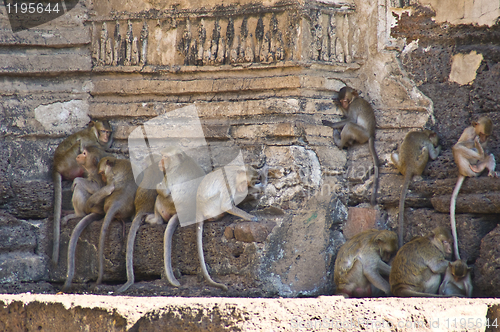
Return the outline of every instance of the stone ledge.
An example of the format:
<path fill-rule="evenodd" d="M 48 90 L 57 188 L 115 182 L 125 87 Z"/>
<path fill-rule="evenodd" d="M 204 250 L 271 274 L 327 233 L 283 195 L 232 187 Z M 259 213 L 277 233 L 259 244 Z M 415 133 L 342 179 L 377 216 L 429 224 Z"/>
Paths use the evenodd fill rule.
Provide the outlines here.
<path fill-rule="evenodd" d="M 462 319 L 475 322 L 474 328 L 469 330 L 482 330 L 487 317 L 493 320 L 500 304 L 500 299 L 458 299 L 402 298 L 346 299 L 340 296 L 321 296 L 317 298 L 290 299 L 234 298 L 133 297 L 82 295 L 44 295 L 20 294 L 18 295 L 1 295 L 0 324 L 6 330 L 24 330 L 29 331 L 40 330 L 63 331 L 85 329 L 95 331 L 138 331 L 147 330 L 180 331 L 269 331 L 273 330 L 288 331 L 299 329 L 314 330 L 367 330 L 371 329 L 392 330 L 426 330 L 453 331 L 460 327 L 452 325 Z"/>

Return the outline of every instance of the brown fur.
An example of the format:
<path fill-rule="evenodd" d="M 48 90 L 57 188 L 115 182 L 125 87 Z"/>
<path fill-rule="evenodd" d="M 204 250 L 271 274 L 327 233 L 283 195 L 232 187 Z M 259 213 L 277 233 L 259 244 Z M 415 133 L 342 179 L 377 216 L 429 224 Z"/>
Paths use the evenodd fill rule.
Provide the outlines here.
<path fill-rule="evenodd" d="M 405 176 L 400 198 L 399 207 L 399 246 L 401 247 L 404 242 L 404 210 L 405 198 L 408 190 L 409 184 L 414 175 L 421 175 L 426 167 L 429 157 L 434 160 L 440 152 L 441 148 L 438 144 L 438 137 L 436 133 L 430 130 L 424 130 L 422 131 L 414 131 L 407 133 L 399 149 L 398 153 L 392 153 L 391 158 L 398 170 Z"/>
<path fill-rule="evenodd" d="M 368 230 L 356 235 L 345 243 L 340 249 L 335 262 L 334 275 L 334 281 L 337 287 L 337 294 L 342 294 L 349 297 L 366 297 L 373 296 L 377 289 L 387 295 L 390 291 L 390 287 L 388 282 L 383 276 L 388 277 L 391 269 L 387 263 L 391 257 L 398 249 L 397 240 L 397 236 L 394 232 L 386 230 Z"/>

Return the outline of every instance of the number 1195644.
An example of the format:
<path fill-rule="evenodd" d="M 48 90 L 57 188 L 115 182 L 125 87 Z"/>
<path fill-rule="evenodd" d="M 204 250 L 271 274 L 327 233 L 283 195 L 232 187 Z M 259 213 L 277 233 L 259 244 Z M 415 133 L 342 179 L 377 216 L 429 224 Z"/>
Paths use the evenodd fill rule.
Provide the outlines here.
<path fill-rule="evenodd" d="M 26 14 L 38 14 L 59 13 L 60 9 L 59 8 L 59 3 L 54 3 L 48 2 L 47 4 L 41 3 L 34 3 L 30 2 L 28 3 L 22 2 L 18 3 L 17 1 L 13 3 L 7 3 L 6 6 L 8 14 L 19 14 L 17 13 Z"/>

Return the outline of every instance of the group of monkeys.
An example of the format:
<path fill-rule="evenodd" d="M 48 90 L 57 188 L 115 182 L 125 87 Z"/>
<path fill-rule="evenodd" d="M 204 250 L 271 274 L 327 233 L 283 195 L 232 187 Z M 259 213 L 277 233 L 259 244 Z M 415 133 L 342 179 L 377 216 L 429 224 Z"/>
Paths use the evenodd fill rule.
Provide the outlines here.
<path fill-rule="evenodd" d="M 441 151 L 436 133 L 430 130 L 412 131 L 406 135 L 398 151 L 391 154 L 391 159 L 404 178 L 399 205 L 399 232 L 398 237 L 394 232 L 370 230 L 356 235 L 344 244 L 340 249 L 335 263 L 334 278 L 338 293 L 351 297 L 361 297 L 391 293 L 396 296 L 472 296 L 472 286 L 470 269 L 459 256 L 455 216 L 456 199 L 465 177 L 477 177 L 487 168 L 489 177 L 498 177 L 494 155 L 485 153 L 487 138 L 492 134 L 492 121 L 487 117 L 481 117 L 465 129 L 458 141 L 452 148 L 454 158 L 459 170 L 459 176 L 450 201 L 451 232 L 441 227 L 435 229 L 427 237 L 418 237 L 403 245 L 404 229 L 404 203 L 409 184 L 414 175 L 422 175 L 429 158 L 435 160 Z M 358 91 L 346 86 L 339 91 L 337 103 L 344 115 L 348 119 L 333 123 L 327 120 L 323 120 L 324 125 L 334 128 L 333 139 L 340 149 L 356 142 L 362 144 L 368 141 L 374 164 L 375 174 L 371 203 L 375 206 L 378 187 L 378 172 L 379 162 L 374 145 L 376 121 L 373 109 L 369 103 L 359 96 Z M 387 263 L 394 252 L 397 253 L 390 267 Z M 456 261 L 448 262 L 453 251 Z M 443 283 L 440 276 L 445 273 Z M 382 276 L 389 277 L 388 281 Z M 337 129 L 342 129 L 340 134 Z"/>
<path fill-rule="evenodd" d="M 179 222 L 178 212 L 192 208 L 185 203 L 196 196 L 196 207 L 192 217 L 197 226 L 197 244 L 202 273 L 209 284 L 227 290 L 226 286 L 211 279 L 206 267 L 202 244 L 203 221 L 225 211 L 247 220 L 257 221 L 256 217 L 236 207 L 236 197 L 249 194 L 255 197 L 263 188 L 267 179 L 266 171 L 247 166 L 230 171 L 232 166 L 206 174 L 199 164 L 179 147 L 173 145 L 165 147 L 159 156 L 151 157 L 151 162 L 138 181 L 134 178 L 130 160 L 114 158 L 107 152 L 113 141 L 111 125 L 106 121 L 92 121 L 87 128 L 68 137 L 60 143 L 55 152 L 53 169 L 55 193 L 54 214 L 53 263 L 57 264 L 59 259 L 60 225 L 75 217 L 83 217 L 74 228 L 69 242 L 67 262 L 67 278 L 62 291 L 69 290 L 75 271 L 75 254 L 77 241 L 83 230 L 91 223 L 104 217 L 98 245 L 98 285 L 102 282 L 104 260 L 103 256 L 106 231 L 112 220 L 134 218 L 127 238 L 126 259 L 127 282 L 116 291 L 123 292 L 134 283 L 133 256 L 135 236 L 142 222 L 157 224 L 167 222 L 164 239 L 164 263 L 167 280 L 174 286 L 180 286 L 172 271 L 171 258 L 172 236 Z M 490 118 L 482 117 L 465 130 L 453 149 L 453 154 L 459 170 L 459 177 L 450 202 L 452 237 L 446 229 L 436 228 L 429 236 L 416 238 L 403 246 L 404 224 L 404 203 L 409 184 L 414 175 L 421 175 L 429 158 L 436 159 L 441 150 L 436 133 L 430 130 L 408 132 L 398 151 L 391 154 L 391 158 L 397 168 L 405 177 L 400 199 L 399 220 L 399 238 L 394 232 L 370 230 L 356 235 L 341 247 L 336 260 L 334 278 L 338 292 L 348 296 L 360 297 L 376 295 L 378 291 L 399 296 L 427 296 L 452 295 L 471 296 L 472 287 L 469 269 L 459 256 L 454 212 L 457 196 L 465 177 L 478 175 L 487 167 L 490 176 L 497 177 L 494 155 L 484 153 L 487 138 L 493 132 Z M 375 173 L 371 202 L 374 206 L 377 200 L 379 161 L 375 148 L 375 135 L 376 121 L 373 109 L 369 103 L 359 96 L 356 90 L 346 86 L 339 91 L 337 102 L 347 119 L 334 123 L 323 119 L 323 125 L 334 128 L 333 139 L 340 149 L 356 142 L 362 144 L 368 142 Z M 62 179 L 74 180 L 72 201 L 74 212 L 61 220 Z M 174 204 L 172 190 L 173 186 L 202 178 L 196 188 L 182 191 Z M 451 258 L 453 243 L 456 262 L 450 263 L 447 259 Z M 397 250 L 391 267 L 386 263 Z M 446 276 L 441 284 L 441 273 Z"/>
<path fill-rule="evenodd" d="M 100 234 L 98 248 L 98 275 L 96 286 L 102 282 L 104 267 L 104 244 L 107 229 L 113 219 L 133 219 L 127 238 L 126 257 L 127 282 L 117 289 L 118 293 L 125 291 L 134 283 L 133 253 L 136 234 L 143 221 L 152 224 L 161 224 L 167 222 L 164 238 L 164 263 L 167 280 L 174 286 L 180 285 L 173 273 L 171 262 L 172 237 L 179 222 L 179 213 L 192 217 L 197 226 L 197 236 L 198 254 L 203 275 L 210 285 L 227 290 L 226 285 L 213 281 L 206 268 L 202 244 L 203 220 L 216 218 L 225 211 L 247 220 L 257 221 L 257 217 L 246 212 L 235 206 L 235 202 L 240 202 L 247 196 L 255 197 L 261 192 L 267 178 L 266 168 L 258 170 L 247 165 L 241 167 L 229 165 L 207 174 L 194 159 L 187 155 L 178 145 L 167 145 L 159 155 L 150 155 L 149 166 L 135 180 L 130 160 L 117 158 L 105 151 L 110 148 L 113 140 L 111 127 L 108 121 L 92 121 L 87 128 L 71 135 L 60 143 L 55 152 L 53 170 L 55 193 L 54 214 L 53 263 L 58 265 L 60 240 L 60 223 L 65 224 L 70 218 L 83 217 L 73 229 L 68 247 L 67 268 L 67 278 L 62 290 L 66 292 L 70 288 L 75 270 L 75 255 L 78 238 L 86 227 L 93 222 L 104 218 Z M 62 179 L 73 180 L 72 189 L 72 203 L 75 213 L 65 216 L 61 221 Z M 182 184 L 193 182 L 198 185 L 189 189 Z M 176 191 L 175 204 L 172 192 L 177 185 L 183 189 Z M 196 197 L 196 208 L 189 204 Z"/>

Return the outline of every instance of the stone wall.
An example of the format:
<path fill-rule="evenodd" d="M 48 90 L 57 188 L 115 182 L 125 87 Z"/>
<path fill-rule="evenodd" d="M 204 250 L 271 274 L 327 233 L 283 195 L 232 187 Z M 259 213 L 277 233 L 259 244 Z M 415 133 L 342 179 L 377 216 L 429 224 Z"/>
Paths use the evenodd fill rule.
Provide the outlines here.
<path fill-rule="evenodd" d="M 207 0 L 194 7 L 189 1 L 79 2 L 65 15 L 31 29 L 12 32 L 3 6 L 0 35 L 1 63 L 0 201 L 1 263 L 0 281 L 5 287 L 22 282 L 52 282 L 56 291 L 65 278 L 67 242 L 77 219 L 62 228 L 61 260 L 56 268 L 49 265 L 52 230 L 52 192 L 51 167 L 53 151 L 65 136 L 85 126 L 89 119 L 109 119 L 115 129 L 114 153 L 121 157 L 129 157 L 128 138 L 131 132 L 143 123 L 187 106 L 195 106 L 212 158 L 199 160 L 206 171 L 223 164 L 228 150 L 241 149 L 246 162 L 258 168 L 269 166 L 269 181 L 261 198 L 242 207 L 258 215 L 261 235 L 253 238 L 239 233 L 243 223 L 232 215 L 205 225 L 204 242 L 206 260 L 215 279 L 230 285 L 229 293 L 201 288 L 193 225 L 178 229 L 174 238 L 173 266 L 183 287 L 175 289 L 162 283 L 161 295 L 289 296 L 331 294 L 335 287 L 331 273 L 336 252 L 346 239 L 365 228 L 396 229 L 397 207 L 402 177 L 389 162 L 389 156 L 410 129 L 433 127 L 439 134 L 444 150 L 438 160 L 431 163 L 422 180 L 412 182 L 406 205 L 408 231 L 405 240 L 424 234 L 435 224 L 449 225 L 445 207 L 456 178 L 450 148 L 474 115 L 486 112 L 494 119 L 498 119 L 494 94 L 495 48 L 490 45 L 498 42 L 498 27 L 454 27 L 461 38 L 458 43 L 451 29 L 433 21 L 434 10 L 417 5 L 399 9 L 392 1 L 331 1 L 229 2 L 221 6 Z M 330 100 L 345 83 L 356 88 L 374 106 L 377 119 L 377 151 L 382 163 L 379 205 L 374 209 L 369 206 L 372 162 L 366 145 L 340 151 L 332 142 L 332 130 L 321 125 L 322 119 L 337 120 L 341 113 Z M 497 179 L 467 179 L 458 202 L 460 249 L 471 265 L 479 258 L 498 257 L 480 239 L 494 239 L 494 232 L 485 237 L 498 223 L 498 211 L 495 207 Z M 135 266 L 137 280 L 159 279 L 163 273 L 162 242 L 165 226 L 142 225 L 137 236 Z M 109 283 L 93 292 L 106 293 L 125 280 L 125 238 L 119 222 L 111 224 L 105 250 L 105 282 Z M 100 223 L 95 222 L 82 234 L 77 251 L 76 283 L 96 280 L 96 249 Z M 477 73 L 470 85 L 466 75 L 452 75 L 452 55 L 460 54 L 454 61 L 459 69 L 476 63 Z M 70 209 L 70 183 L 64 183 L 64 209 Z M 467 36 L 486 32 L 478 45 Z M 498 156 L 497 138 L 494 134 L 490 149 Z M 141 294 L 144 288 L 132 287 L 129 294 Z M 477 281 L 488 272 L 477 267 Z M 481 295 L 497 295 L 489 290 Z"/>

